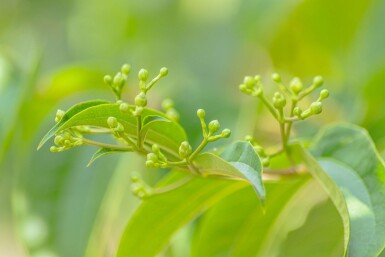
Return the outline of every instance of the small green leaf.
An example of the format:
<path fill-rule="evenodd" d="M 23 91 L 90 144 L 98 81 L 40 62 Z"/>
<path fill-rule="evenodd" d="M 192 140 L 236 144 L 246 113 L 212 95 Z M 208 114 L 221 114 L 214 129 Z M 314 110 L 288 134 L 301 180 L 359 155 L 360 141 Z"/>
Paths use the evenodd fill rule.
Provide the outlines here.
<path fill-rule="evenodd" d="M 117 257 L 154 257 L 165 247 L 171 236 L 183 226 L 192 220 L 203 211 L 227 196 L 240 189 L 246 187 L 246 183 L 197 177 L 188 183 L 175 189 L 161 194 L 155 195 L 143 201 L 129 221 L 122 236 L 117 253 Z M 183 179 L 183 174 L 179 172 L 165 178 L 165 181 L 169 181 L 174 182 L 179 179 Z"/>
<path fill-rule="evenodd" d="M 88 167 L 97 159 L 101 157 L 109 154 L 118 153 L 123 153 L 128 151 L 122 150 L 113 149 L 107 148 L 101 148 L 95 152 L 91 158 L 87 166 Z"/>
<path fill-rule="evenodd" d="M 306 163 L 314 168 L 312 174 L 326 188 L 334 188 L 331 190 L 326 190 L 335 204 L 340 213 L 345 224 L 345 247 L 346 245 L 346 239 L 350 239 L 348 249 L 348 257 L 356 257 L 377 256 L 384 250 L 385 244 L 385 167 L 382 159 L 376 150 L 374 145 L 370 137 L 364 129 L 351 125 L 336 125 L 325 129 L 319 134 L 318 138 L 312 146 L 311 151 L 317 158 L 319 164 L 307 153 L 303 154 Z M 341 202 L 341 193 L 346 203 L 348 213 L 344 210 L 345 208 Z M 350 221 L 350 232 L 346 227 Z"/>
<path fill-rule="evenodd" d="M 245 180 L 252 184 L 252 185 L 263 203 L 266 195 L 264 186 L 262 182 L 262 166 L 259 157 L 249 142 L 243 142 L 239 141 L 232 144 L 222 153 L 220 157 L 210 153 L 204 153 L 197 156 L 194 161 L 205 175 L 210 175 L 223 176 Z"/>
<path fill-rule="evenodd" d="M 71 118 L 75 115 L 88 108 L 99 105 L 104 104 L 108 104 L 109 102 L 102 100 L 91 100 L 93 101 L 88 101 L 77 104 L 73 106 L 65 113 L 60 121 L 52 128 L 51 128 L 43 138 L 39 144 L 38 149 L 37 147 L 38 151 L 49 139 L 55 135 L 60 127 L 64 124 Z"/>

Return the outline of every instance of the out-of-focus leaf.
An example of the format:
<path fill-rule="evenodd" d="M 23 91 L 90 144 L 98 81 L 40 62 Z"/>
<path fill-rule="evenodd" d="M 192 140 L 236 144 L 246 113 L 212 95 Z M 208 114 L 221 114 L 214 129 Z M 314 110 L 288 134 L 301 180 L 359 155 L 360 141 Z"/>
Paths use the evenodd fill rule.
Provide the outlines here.
<path fill-rule="evenodd" d="M 252 184 L 262 202 L 264 201 L 266 193 L 262 181 L 262 165 L 259 157 L 249 142 L 235 142 L 225 149 L 225 150 L 221 155 L 221 157 L 215 155 L 211 153 L 204 153 L 196 157 L 194 161 L 201 170 L 204 175 L 211 175 L 222 176 L 245 180 Z"/>
<path fill-rule="evenodd" d="M 143 202 L 129 221 L 123 234 L 117 254 L 118 257 L 127 257 L 132 256 L 151 257 L 155 256 L 164 248 L 171 237 L 177 230 L 200 214 L 200 213 L 216 203 L 223 198 L 246 186 L 246 183 L 226 180 L 217 180 L 199 177 L 182 186 L 170 191 L 157 195 L 151 197 Z M 175 176 L 166 178 L 166 180 L 175 181 Z M 176 177 L 181 177 L 179 173 Z M 147 243 L 142 242 L 145 239 Z"/>
<path fill-rule="evenodd" d="M 331 187 L 331 179 L 343 194 L 348 208 L 350 220 L 350 229 L 349 256 L 378 256 L 383 250 L 385 246 L 385 170 L 383 161 L 377 152 L 374 145 L 366 131 L 364 129 L 351 125 L 336 125 L 327 128 L 321 132 L 312 147 L 312 153 L 317 157 L 318 161 L 324 172 L 324 175 L 313 173 L 313 174 L 325 188 Z M 328 192 L 332 200 L 339 203 L 340 193 L 333 190 Z M 341 205 L 335 204 L 345 223 L 346 215 L 340 212 Z M 314 162 L 309 156 L 304 155 L 307 163 Z M 345 229 L 345 239 L 347 232 Z"/>
<path fill-rule="evenodd" d="M 136 126 L 137 122 L 136 117 L 129 114 L 125 114 L 120 111 L 118 104 L 99 104 L 84 109 L 78 112 L 71 112 L 67 120 L 51 129 L 41 142 L 40 146 L 53 136 L 63 130 L 76 126 L 85 125 L 105 128 L 109 128 L 107 121 L 108 117 L 115 117 L 124 127 L 125 131 L 129 136 L 136 137 Z M 169 121 L 166 126 L 150 126 L 147 132 L 145 142 L 149 144 L 157 144 L 166 152 L 174 156 L 178 156 L 178 150 L 181 143 L 186 140 L 186 135 L 182 127 L 175 122 Z M 142 115 L 144 120 L 147 116 L 154 116 L 165 117 L 165 115 L 160 112 L 150 109 L 144 108 Z M 134 108 L 132 105 L 130 108 Z"/>

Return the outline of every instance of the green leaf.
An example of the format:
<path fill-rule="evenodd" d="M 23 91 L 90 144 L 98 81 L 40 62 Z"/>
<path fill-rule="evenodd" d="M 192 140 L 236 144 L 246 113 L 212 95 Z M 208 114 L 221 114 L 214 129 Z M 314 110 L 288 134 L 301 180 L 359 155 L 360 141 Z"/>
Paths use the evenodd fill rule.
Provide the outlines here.
<path fill-rule="evenodd" d="M 290 234 L 303 226 L 314 207 L 327 200 L 327 195 L 315 180 L 309 180 L 309 176 L 303 176 L 289 181 L 266 182 L 265 184 L 268 195 L 265 208 L 253 201 L 253 192 L 248 188 L 244 188 L 225 198 L 205 213 L 199 224 L 193 240 L 192 251 L 192 257 L 231 256 L 259 256 L 263 257 L 282 256 L 311 256 L 300 254 L 315 250 L 314 245 L 323 247 L 316 250 L 320 256 L 342 256 L 331 254 L 343 251 L 343 245 L 334 237 L 342 235 L 342 223 L 340 217 L 332 205 L 331 215 L 322 216 L 323 220 L 317 220 L 317 225 L 324 226 L 330 224 L 334 224 L 333 228 L 327 227 L 323 234 L 313 233 L 305 236 L 308 244 L 298 247 L 297 241 L 294 245 L 296 249 L 292 255 L 287 255 L 285 250 L 287 246 L 286 241 Z M 235 216 L 233 210 L 237 210 Z M 301 240 L 305 240 L 302 236 Z"/>
<path fill-rule="evenodd" d="M 104 104 L 108 104 L 109 102 L 101 100 L 91 100 L 93 101 L 88 101 L 77 104 L 72 107 L 64 114 L 62 118 L 53 128 L 48 131 L 39 144 L 38 149 L 37 147 L 38 150 L 52 137 L 56 134 L 61 126 L 62 126 L 74 116 L 79 113 L 88 108 L 99 105 Z"/>
<path fill-rule="evenodd" d="M 259 157 L 249 142 L 243 142 L 239 141 L 232 144 L 222 153 L 220 157 L 210 153 L 204 153 L 197 156 L 194 161 L 202 171 L 203 175 L 210 175 L 223 176 L 245 180 L 252 184 L 260 199 L 263 202 L 265 198 L 266 194 L 262 180 L 262 166 Z"/>
<path fill-rule="evenodd" d="M 347 254 L 350 235 L 350 222 L 348 208 L 343 194 L 338 187 L 322 168 L 318 162 L 314 158 L 311 154 L 300 146 L 296 145 L 297 146 L 293 146 L 292 151 L 299 155 L 302 161 L 306 164 L 308 172 L 316 179 L 320 182 L 321 185 L 331 198 L 332 202 L 336 207 L 342 219 L 344 228 L 344 257 Z"/>
<path fill-rule="evenodd" d="M 154 257 L 164 248 L 171 237 L 178 229 L 192 220 L 205 210 L 225 197 L 246 186 L 247 184 L 240 181 L 219 180 L 197 177 L 185 185 L 164 193 L 152 196 L 141 204 L 127 225 L 121 239 L 117 254 L 117 257 L 138 257 Z M 183 177 L 179 171 L 176 176 L 170 175 L 166 180 L 175 181 L 175 177 L 178 178 Z"/>
<path fill-rule="evenodd" d="M 367 132 L 362 128 L 351 125 L 336 125 L 323 130 L 320 134 L 312 147 L 312 153 L 316 156 L 321 166 L 326 173 L 335 183 L 344 195 L 349 213 L 351 226 L 351 234 L 349 246 L 349 256 L 377 256 L 385 249 L 385 168 L 383 160 L 376 150 L 375 146 Z M 336 196 L 330 195 L 332 199 Z"/>
<path fill-rule="evenodd" d="M 111 154 L 118 153 L 128 152 L 129 151 L 115 149 L 105 148 L 101 148 L 95 152 L 91 158 L 87 166 L 88 167 L 97 159 L 103 156 Z"/>
<path fill-rule="evenodd" d="M 122 113 L 119 109 L 119 105 L 115 103 L 111 103 L 109 104 L 101 104 L 85 107 L 81 105 L 82 108 L 78 107 L 73 107 L 66 113 L 66 117 L 63 121 L 58 123 L 55 127 L 51 129 L 43 139 L 39 146 L 45 143 L 50 138 L 59 132 L 72 127 L 82 125 L 106 128 L 109 128 L 107 121 L 108 117 L 115 117 L 124 127 L 126 133 L 135 139 L 137 135 L 136 128 L 137 121 L 135 117 L 131 115 Z M 182 127 L 174 122 L 170 121 L 166 124 L 162 123 L 162 126 L 150 126 L 146 134 L 145 143 L 150 144 L 158 144 L 167 154 L 178 157 L 178 150 L 180 143 L 186 140 L 186 135 Z M 147 116 L 156 116 L 165 117 L 165 115 L 160 112 L 150 109 L 144 108 L 142 115 L 143 119 L 145 120 Z"/>

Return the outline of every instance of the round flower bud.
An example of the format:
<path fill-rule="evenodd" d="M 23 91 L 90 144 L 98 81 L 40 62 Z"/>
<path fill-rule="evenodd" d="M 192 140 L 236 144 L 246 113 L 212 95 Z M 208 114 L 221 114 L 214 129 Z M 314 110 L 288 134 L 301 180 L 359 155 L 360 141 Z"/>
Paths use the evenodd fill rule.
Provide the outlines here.
<path fill-rule="evenodd" d="M 151 153 L 147 154 L 147 160 L 149 161 L 153 161 L 151 162 L 157 163 L 158 161 L 158 156 L 154 153 Z"/>
<path fill-rule="evenodd" d="M 64 138 L 61 136 L 59 135 L 54 138 L 54 143 L 58 146 L 62 146 L 63 144 Z"/>
<path fill-rule="evenodd" d="M 152 149 L 155 153 L 159 153 L 160 151 L 160 149 L 158 145 L 157 144 L 153 144 L 155 145 L 152 145 Z"/>
<path fill-rule="evenodd" d="M 322 103 L 320 102 L 313 102 L 310 107 L 311 112 L 314 114 L 320 114 L 322 111 Z"/>
<path fill-rule="evenodd" d="M 295 115 L 299 117 L 301 117 L 302 112 L 301 108 L 297 106 L 297 107 L 294 108 L 293 113 Z"/>
<path fill-rule="evenodd" d="M 58 109 L 56 113 L 55 120 L 56 123 L 60 121 L 64 115 L 66 113 L 62 110 Z"/>
<path fill-rule="evenodd" d="M 124 64 L 121 69 L 121 72 L 126 75 L 127 75 L 129 74 L 131 70 L 131 66 L 128 64 Z"/>
<path fill-rule="evenodd" d="M 245 84 L 241 84 L 240 86 L 239 84 L 239 90 L 244 93 L 248 94 L 249 93 L 248 90 L 247 86 Z"/>
<path fill-rule="evenodd" d="M 50 151 L 54 153 L 54 152 L 58 152 L 59 150 L 59 148 L 55 146 L 51 146 L 50 149 Z"/>
<path fill-rule="evenodd" d="M 104 81 L 107 85 L 111 85 L 113 81 L 112 77 L 109 75 L 105 75 L 104 77 Z"/>
<path fill-rule="evenodd" d="M 263 167 L 267 167 L 270 166 L 270 162 L 269 158 L 264 158 L 263 157 L 262 162 Z"/>
<path fill-rule="evenodd" d="M 185 158 L 189 157 L 192 152 L 192 150 L 191 146 L 188 141 L 183 141 L 180 146 L 179 149 L 179 155 L 182 159 L 186 159 Z"/>
<path fill-rule="evenodd" d="M 247 135 L 247 137 L 246 135 L 244 140 L 250 142 L 250 143 L 254 141 L 254 139 L 251 135 Z"/>
<path fill-rule="evenodd" d="M 279 83 L 281 82 L 281 78 L 280 74 L 276 73 L 273 73 L 271 77 L 274 82 Z"/>
<path fill-rule="evenodd" d="M 320 98 L 321 100 L 325 99 L 329 97 L 329 91 L 327 89 L 323 89 L 320 93 Z"/>
<path fill-rule="evenodd" d="M 161 104 L 163 110 L 167 111 L 173 108 L 174 106 L 174 104 L 172 100 L 168 98 L 166 99 L 164 99 Z"/>
<path fill-rule="evenodd" d="M 315 87 L 317 87 L 321 86 L 323 83 L 323 78 L 320 76 L 316 76 L 315 78 L 314 76 L 313 83 Z"/>
<path fill-rule="evenodd" d="M 111 128 L 114 128 L 118 126 L 118 123 L 117 118 L 113 117 L 108 117 L 107 121 L 107 125 Z"/>
<path fill-rule="evenodd" d="M 136 106 L 145 107 L 147 104 L 147 98 L 145 93 L 142 92 L 138 94 L 135 98 L 135 104 Z"/>
<path fill-rule="evenodd" d="M 259 75 L 255 75 L 254 78 L 255 82 L 260 82 L 261 80 L 261 76 Z"/>
<path fill-rule="evenodd" d="M 121 72 L 118 72 L 115 76 L 113 82 L 115 86 L 119 87 L 119 88 L 123 86 L 125 82 L 125 78 Z"/>
<path fill-rule="evenodd" d="M 178 112 L 175 109 L 171 108 L 173 109 L 169 109 L 166 113 L 166 115 L 170 120 L 178 122 L 180 118 L 180 116 Z"/>
<path fill-rule="evenodd" d="M 136 116 L 140 116 L 141 115 L 143 111 L 143 107 L 138 106 L 137 105 L 133 114 Z"/>
<path fill-rule="evenodd" d="M 208 126 L 209 130 L 211 133 L 212 134 L 213 134 L 219 130 L 220 129 L 220 125 L 218 120 L 214 120 L 210 122 Z"/>
<path fill-rule="evenodd" d="M 154 166 L 154 162 L 150 160 L 147 160 L 145 164 L 147 168 L 153 168 Z"/>
<path fill-rule="evenodd" d="M 290 83 L 290 88 L 294 94 L 297 94 L 302 91 L 303 87 L 302 81 L 297 77 L 296 77 L 292 79 Z"/>
<path fill-rule="evenodd" d="M 119 106 L 119 110 L 123 113 L 128 113 L 129 111 L 129 105 L 126 103 L 121 103 Z"/>
<path fill-rule="evenodd" d="M 135 183 L 135 182 L 139 182 L 140 180 L 139 176 L 137 175 L 132 175 L 131 177 L 131 181 Z"/>
<path fill-rule="evenodd" d="M 197 115 L 200 119 L 204 119 L 205 115 L 205 110 L 201 109 L 198 109 L 197 114 Z"/>
<path fill-rule="evenodd" d="M 224 138 L 226 138 L 230 137 L 231 133 L 231 130 L 229 129 L 225 129 L 221 132 L 221 136 Z"/>
<path fill-rule="evenodd" d="M 141 69 L 138 74 L 138 76 L 139 80 L 144 81 L 146 81 L 148 78 L 149 73 L 148 72 L 146 69 Z"/>
<path fill-rule="evenodd" d="M 254 78 L 250 76 L 246 76 L 244 79 L 244 83 L 246 87 L 246 88 L 251 89 L 254 87 L 255 83 L 255 82 Z"/>
<path fill-rule="evenodd" d="M 162 67 L 160 70 L 159 76 L 160 75 L 162 77 L 169 75 L 168 74 L 168 69 L 166 67 Z"/>
<path fill-rule="evenodd" d="M 273 104 L 275 108 L 281 108 L 285 107 L 286 103 L 286 100 L 282 94 L 278 92 L 277 91 L 274 95 L 273 100 Z"/>

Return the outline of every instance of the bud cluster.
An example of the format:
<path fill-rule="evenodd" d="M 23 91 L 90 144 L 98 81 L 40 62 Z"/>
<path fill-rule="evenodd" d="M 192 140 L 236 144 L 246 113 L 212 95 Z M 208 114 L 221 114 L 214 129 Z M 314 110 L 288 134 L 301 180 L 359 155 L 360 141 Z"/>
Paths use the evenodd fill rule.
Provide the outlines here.
<path fill-rule="evenodd" d="M 67 150 L 73 147 L 82 145 L 83 143 L 82 137 L 75 136 L 72 134 L 70 129 L 63 131 L 59 134 L 55 136 L 54 141 L 54 142 L 56 146 L 52 146 L 50 149 L 51 152 L 60 152 L 66 150 Z"/>

